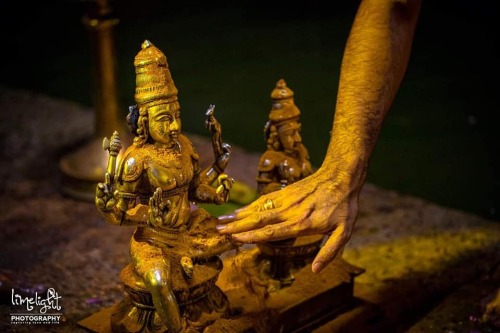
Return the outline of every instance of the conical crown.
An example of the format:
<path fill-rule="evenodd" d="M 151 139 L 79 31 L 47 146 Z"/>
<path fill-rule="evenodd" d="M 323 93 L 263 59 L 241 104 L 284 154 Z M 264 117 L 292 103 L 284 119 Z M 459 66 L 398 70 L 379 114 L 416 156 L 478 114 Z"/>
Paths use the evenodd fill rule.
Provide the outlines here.
<path fill-rule="evenodd" d="M 288 88 L 284 79 L 280 79 L 271 93 L 272 104 L 272 108 L 269 115 L 269 120 L 276 123 L 289 120 L 300 116 L 300 112 L 294 102 L 294 92 L 289 88 Z"/>
<path fill-rule="evenodd" d="M 147 103 L 161 99 L 165 99 L 167 103 L 176 102 L 178 91 L 171 76 L 168 65 L 166 56 L 147 39 L 142 44 L 141 49 L 134 59 L 134 64 L 136 72 L 136 86 L 135 99 L 136 103 L 141 104 Z"/>

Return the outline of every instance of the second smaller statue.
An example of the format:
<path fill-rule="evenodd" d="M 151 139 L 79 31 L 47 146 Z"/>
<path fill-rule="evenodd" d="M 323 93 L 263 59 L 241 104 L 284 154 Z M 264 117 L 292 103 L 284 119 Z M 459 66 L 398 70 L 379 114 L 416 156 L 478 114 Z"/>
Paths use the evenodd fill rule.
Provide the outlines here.
<path fill-rule="evenodd" d="M 282 189 L 288 185 L 305 178 L 314 172 L 310 162 L 308 151 L 302 142 L 301 131 L 300 111 L 294 101 L 294 92 L 289 88 L 284 80 L 280 79 L 271 93 L 272 105 L 268 120 L 264 127 L 264 132 L 267 143 L 267 149 L 260 158 L 258 168 L 257 187 L 259 195 L 265 194 Z M 261 262 L 263 274 L 270 279 L 270 289 L 274 290 L 292 284 L 294 280 L 293 271 L 302 267 L 315 257 L 322 240 L 323 236 L 309 236 L 262 243 L 258 244 L 261 254 Z"/>

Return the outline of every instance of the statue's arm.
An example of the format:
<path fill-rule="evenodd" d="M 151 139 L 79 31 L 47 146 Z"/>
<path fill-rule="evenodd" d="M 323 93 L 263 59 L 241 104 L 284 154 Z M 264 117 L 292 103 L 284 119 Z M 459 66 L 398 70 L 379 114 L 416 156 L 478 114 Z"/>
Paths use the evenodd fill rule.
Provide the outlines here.
<path fill-rule="evenodd" d="M 193 163 L 195 172 L 189 191 L 190 200 L 200 203 L 207 203 L 222 204 L 228 201 L 230 190 L 234 181 L 229 176 L 224 173 L 219 172 L 216 168 L 208 168 L 210 177 L 207 177 L 207 170 L 200 172 L 198 160 L 193 159 Z"/>
<path fill-rule="evenodd" d="M 105 175 L 105 182 L 97 184 L 96 190 L 95 201 L 96 206 L 101 215 L 107 223 L 121 226 L 147 224 L 149 215 L 149 206 L 139 203 L 138 189 L 142 175 L 144 171 L 141 162 L 136 159 L 132 158 L 127 163 L 125 158 L 121 163 L 116 177 L 110 177 L 108 171 Z"/>

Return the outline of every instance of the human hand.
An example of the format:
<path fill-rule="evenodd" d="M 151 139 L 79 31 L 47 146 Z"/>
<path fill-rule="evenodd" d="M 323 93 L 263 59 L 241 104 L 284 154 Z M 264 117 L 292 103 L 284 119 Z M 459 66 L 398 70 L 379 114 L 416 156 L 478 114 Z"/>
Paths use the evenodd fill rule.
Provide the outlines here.
<path fill-rule="evenodd" d="M 232 214 L 220 216 L 219 220 L 224 224 L 216 226 L 220 233 L 231 234 L 234 240 L 239 242 L 248 243 L 277 240 L 301 236 L 320 234 L 329 234 L 329 237 L 314 259 L 312 266 L 313 272 L 318 273 L 336 257 L 350 238 L 358 212 L 358 199 L 361 188 L 360 182 L 352 182 L 349 177 L 332 177 L 330 173 L 320 169 L 312 175 L 302 180 L 289 185 L 283 189 L 262 196 L 251 204 L 237 210 Z"/>

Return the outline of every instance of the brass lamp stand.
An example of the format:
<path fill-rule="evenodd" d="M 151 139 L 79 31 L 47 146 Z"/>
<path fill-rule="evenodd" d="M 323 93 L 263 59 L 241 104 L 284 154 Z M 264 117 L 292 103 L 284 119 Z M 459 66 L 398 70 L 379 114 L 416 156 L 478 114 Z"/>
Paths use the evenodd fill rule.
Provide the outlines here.
<path fill-rule="evenodd" d="M 103 180 L 108 157 L 102 146 L 103 137 L 111 135 L 115 130 L 119 132 L 122 141 L 126 146 L 133 141 L 125 124 L 125 115 L 121 114 L 118 104 L 116 81 L 116 68 L 113 32 L 113 27 L 118 23 L 118 19 L 114 18 L 107 0 L 97 0 L 90 3 L 89 9 L 81 20 L 89 33 L 93 59 L 93 65 L 95 116 L 95 128 L 94 137 L 84 145 L 64 156 L 60 161 L 59 166 L 62 173 L 62 192 L 69 196 L 81 200 L 94 201 L 95 187 L 98 182 Z"/>

